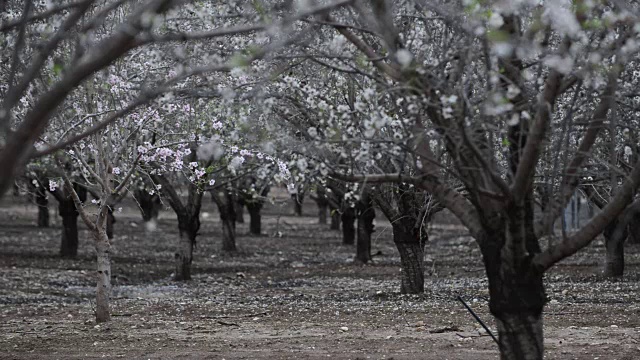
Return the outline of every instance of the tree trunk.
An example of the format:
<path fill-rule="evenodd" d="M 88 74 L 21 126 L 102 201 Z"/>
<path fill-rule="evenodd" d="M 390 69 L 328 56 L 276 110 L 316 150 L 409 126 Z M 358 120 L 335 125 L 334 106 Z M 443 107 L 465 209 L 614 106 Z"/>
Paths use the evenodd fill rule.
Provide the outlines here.
<path fill-rule="evenodd" d="M 191 267 L 193 256 L 193 249 L 195 241 L 195 234 L 193 230 L 179 223 L 179 237 L 178 248 L 175 257 L 176 263 L 175 280 L 181 281 L 191 280 Z"/>
<path fill-rule="evenodd" d="M 327 204 L 325 203 L 318 203 L 318 218 L 319 224 L 324 225 L 328 224 L 327 223 Z"/>
<path fill-rule="evenodd" d="M 609 277 L 619 277 L 623 276 L 624 270 L 624 242 L 628 234 L 625 224 L 621 224 L 617 219 L 607 227 L 603 233 L 605 238 L 606 260 L 604 272 L 604 276 Z"/>
<path fill-rule="evenodd" d="M 354 222 L 356 217 L 355 214 L 355 209 L 349 206 L 341 215 L 342 228 L 343 234 L 343 244 L 350 245 L 354 244 L 355 240 L 355 229 Z"/>
<path fill-rule="evenodd" d="M 115 218 L 111 209 L 108 209 L 106 224 L 106 233 L 109 240 L 113 239 L 114 223 L 116 222 Z"/>
<path fill-rule="evenodd" d="M 239 196 L 238 199 L 235 203 L 236 223 L 244 223 L 244 209 L 245 205 L 243 199 Z"/>
<path fill-rule="evenodd" d="M 330 229 L 333 230 L 340 230 L 340 224 L 341 216 L 338 210 L 339 209 L 331 209 L 331 225 Z"/>
<path fill-rule="evenodd" d="M 161 203 L 160 198 L 157 194 L 151 195 L 145 190 L 143 189 L 141 190 L 136 190 L 135 197 L 139 205 L 141 214 L 144 222 L 145 231 L 152 232 L 156 230 L 157 228 L 159 212 L 161 207 Z"/>
<path fill-rule="evenodd" d="M 364 264 L 368 263 L 371 259 L 371 235 L 374 229 L 373 222 L 375 215 L 375 211 L 371 202 L 367 203 L 359 204 L 358 214 L 357 231 L 357 239 L 355 260 Z"/>
<path fill-rule="evenodd" d="M 100 323 L 110 321 L 110 310 L 109 303 L 111 292 L 111 284 L 110 280 L 111 276 L 110 250 L 110 246 L 106 231 L 101 228 L 94 236 L 96 244 L 97 264 L 96 314 L 96 322 Z"/>
<path fill-rule="evenodd" d="M 38 208 L 38 218 L 37 223 L 38 227 L 49 227 L 49 218 L 50 220 L 48 205 L 48 200 L 47 196 L 46 189 L 39 185 L 35 187 L 35 201 Z"/>
<path fill-rule="evenodd" d="M 235 236 L 236 236 L 236 228 L 235 224 L 236 218 L 237 201 L 235 201 L 230 191 L 220 190 L 216 192 L 211 191 L 212 198 L 217 207 L 218 208 L 223 229 L 222 244 L 222 250 L 228 252 L 237 251 Z"/>
<path fill-rule="evenodd" d="M 249 202 L 246 204 L 250 217 L 250 233 L 254 235 L 261 235 L 261 212 L 262 204 L 256 201 L 254 202 Z"/>
<path fill-rule="evenodd" d="M 62 218 L 62 230 L 61 239 L 60 256 L 67 258 L 74 258 L 77 256 L 79 240 L 78 239 L 78 232 L 77 219 L 79 215 L 74 204 L 73 199 L 69 198 L 60 199 L 58 204 L 59 214 Z"/>
<path fill-rule="evenodd" d="M 304 197 L 302 194 L 298 193 L 296 194 L 291 194 L 291 197 L 294 203 L 294 212 L 296 216 L 302 216 L 302 206 Z"/>
<path fill-rule="evenodd" d="M 424 249 L 425 241 L 421 241 L 419 237 L 413 234 L 413 229 L 402 225 L 400 220 L 392 225 L 394 242 L 400 254 L 401 264 L 401 294 L 419 294 L 424 293 Z"/>
<path fill-rule="evenodd" d="M 636 215 L 629 225 L 628 230 L 629 233 L 627 241 L 632 244 L 640 244 L 640 216 Z"/>
<path fill-rule="evenodd" d="M 496 321 L 499 338 L 499 346 L 501 350 L 501 359 L 506 360 L 542 360 L 544 352 L 543 333 L 543 325 L 541 313 L 521 312 L 523 313 L 515 313 L 503 314 L 499 317 L 496 316 Z"/>

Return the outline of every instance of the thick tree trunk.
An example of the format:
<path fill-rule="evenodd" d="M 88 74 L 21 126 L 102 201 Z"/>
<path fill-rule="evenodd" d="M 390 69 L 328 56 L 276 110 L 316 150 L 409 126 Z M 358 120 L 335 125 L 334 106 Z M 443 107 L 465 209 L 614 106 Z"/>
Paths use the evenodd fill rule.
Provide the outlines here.
<path fill-rule="evenodd" d="M 626 226 L 620 224 L 618 220 L 616 220 L 607 227 L 604 232 L 606 253 L 606 259 L 604 272 L 604 276 L 609 277 L 619 277 L 623 276 L 624 270 L 624 242 L 628 234 Z"/>
<path fill-rule="evenodd" d="M 413 229 L 404 226 L 399 222 L 392 225 L 394 242 L 400 254 L 401 264 L 401 294 L 420 294 L 424 292 L 424 252 L 425 240 L 421 241 L 417 236 L 413 234 Z"/>
<path fill-rule="evenodd" d="M 257 202 L 249 202 L 246 204 L 250 217 L 250 233 L 254 235 L 261 235 L 261 212 L 262 204 Z"/>
<path fill-rule="evenodd" d="M 195 241 L 195 232 L 183 225 L 179 225 L 179 238 L 178 247 L 175 256 L 176 263 L 175 280 L 181 281 L 191 280 L 191 267 L 193 256 L 193 249 Z"/>
<path fill-rule="evenodd" d="M 49 227 L 49 222 L 50 218 L 49 214 L 47 193 L 45 189 L 41 186 L 35 186 L 35 201 L 38 208 L 38 218 L 37 223 L 38 227 Z"/>
<path fill-rule="evenodd" d="M 97 277 L 96 300 L 96 322 L 100 323 L 110 321 L 110 308 L 109 303 L 111 292 L 111 280 L 110 246 L 106 231 L 101 229 L 96 233 L 94 235 L 96 244 L 97 264 Z"/>
<path fill-rule="evenodd" d="M 79 215 L 73 201 L 70 197 L 59 200 L 59 214 L 62 218 L 62 230 L 61 239 L 60 256 L 67 258 L 73 258 L 77 256 L 78 248 L 78 229 L 77 220 Z"/>
<path fill-rule="evenodd" d="M 372 202 L 367 204 L 362 204 L 358 211 L 357 234 L 356 254 L 355 259 L 358 262 L 365 264 L 371 261 L 371 235 L 374 229 L 373 222 L 375 215 Z"/>
<path fill-rule="evenodd" d="M 506 313 L 496 318 L 497 328 L 499 336 L 499 344 L 501 351 L 501 359 L 506 360 L 539 360 L 543 359 L 544 350 L 543 337 L 543 325 L 541 313 L 521 312 L 523 313 Z"/>
<path fill-rule="evenodd" d="M 355 240 L 355 229 L 354 222 L 356 217 L 354 208 L 348 207 L 341 215 L 342 228 L 343 236 L 343 244 L 350 245 L 354 244 Z"/>
<path fill-rule="evenodd" d="M 340 230 L 340 224 L 341 216 L 338 210 L 339 209 L 331 209 L 331 225 L 330 229 L 333 230 Z"/>

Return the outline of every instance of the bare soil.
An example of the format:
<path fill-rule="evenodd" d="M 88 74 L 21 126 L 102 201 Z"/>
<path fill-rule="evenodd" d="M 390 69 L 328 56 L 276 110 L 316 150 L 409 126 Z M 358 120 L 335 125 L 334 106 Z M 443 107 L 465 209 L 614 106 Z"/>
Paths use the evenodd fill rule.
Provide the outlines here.
<path fill-rule="evenodd" d="M 58 258 L 60 226 L 52 205 L 53 227 L 42 229 L 35 226 L 36 208 L 21 199 L 9 199 L 0 206 L 0 359 L 85 359 L 102 358 L 153 359 L 498 359 L 497 346 L 456 299 L 460 294 L 491 328 L 495 328 L 487 306 L 487 284 L 478 248 L 461 226 L 440 220 L 431 227 L 427 255 L 426 294 L 418 296 L 399 294 L 399 257 L 392 242 L 390 225 L 378 217 L 373 244 L 374 264 L 364 266 L 353 263 L 354 247 L 341 245 L 341 234 L 317 223 L 314 204 L 308 200 L 304 207 L 308 216 L 294 218 L 291 207 L 268 207 L 263 218 L 263 237 L 248 236 L 248 224 L 238 224 L 238 252 L 232 254 L 220 252 L 221 229 L 217 214 L 207 199 L 193 265 L 193 281 L 172 282 L 174 244 L 177 237 L 177 222 L 169 210 L 163 212 L 157 232 L 147 233 L 133 204 L 124 204 L 124 211 L 117 214 L 113 244 L 113 321 L 97 326 L 92 309 L 95 286 L 93 245 L 83 225 L 78 259 Z M 599 240 L 586 250 L 560 264 L 546 276 L 549 303 L 545 310 L 545 345 L 548 359 L 640 359 L 639 247 L 627 246 L 627 275 L 619 281 L 604 280 L 599 274 L 605 250 Z"/>

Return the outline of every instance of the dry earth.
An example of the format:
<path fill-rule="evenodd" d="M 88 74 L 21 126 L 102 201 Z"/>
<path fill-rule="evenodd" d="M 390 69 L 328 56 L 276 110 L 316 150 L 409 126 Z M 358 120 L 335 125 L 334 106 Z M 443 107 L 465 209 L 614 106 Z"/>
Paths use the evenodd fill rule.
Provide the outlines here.
<path fill-rule="evenodd" d="M 483 332 L 455 297 L 460 294 L 493 327 L 486 303 L 487 287 L 477 247 L 460 226 L 440 222 L 432 226 L 428 251 L 427 293 L 422 296 L 399 295 L 399 257 L 393 246 L 389 224 L 378 220 L 372 251 L 381 253 L 370 266 L 352 264 L 353 248 L 341 245 L 340 234 L 318 224 L 314 217 L 292 217 L 290 208 L 267 207 L 261 238 L 248 236 L 247 224 L 239 224 L 238 253 L 226 255 L 219 250 L 220 228 L 217 214 L 207 200 L 193 266 L 194 280 L 181 284 L 171 280 L 173 251 L 177 225 L 169 210 L 162 213 L 159 231 L 152 234 L 145 233 L 135 208 L 129 204 L 117 217 L 113 253 L 113 321 L 99 326 L 93 321 L 92 304 L 94 286 L 92 248 L 87 231 L 82 228 L 79 259 L 58 259 L 60 220 L 47 229 L 35 228 L 35 207 L 17 198 L 0 206 L 0 359 L 82 359 L 103 358 L 150 359 L 498 359 L 495 342 Z M 550 302 L 545 311 L 545 343 L 548 359 L 640 359 L 640 301 L 638 297 L 640 252 L 637 247 L 627 246 L 627 275 L 620 281 L 603 280 L 598 274 L 604 254 L 600 240 L 588 249 L 558 266 L 545 278 Z M 310 200 L 305 208 L 307 214 L 316 213 Z"/>

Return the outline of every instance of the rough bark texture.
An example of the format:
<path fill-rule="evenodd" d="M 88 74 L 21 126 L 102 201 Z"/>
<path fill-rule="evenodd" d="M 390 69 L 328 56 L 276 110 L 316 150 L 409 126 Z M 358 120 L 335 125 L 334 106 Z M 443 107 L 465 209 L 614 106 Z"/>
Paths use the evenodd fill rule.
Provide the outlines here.
<path fill-rule="evenodd" d="M 47 192 L 46 194 L 46 189 L 41 186 L 35 186 L 35 201 L 38 208 L 38 218 L 37 223 L 38 227 L 49 227 L 49 222 L 50 218 L 49 214 Z"/>
<path fill-rule="evenodd" d="M 176 265 L 175 276 L 175 280 L 181 281 L 191 280 L 191 267 L 193 256 L 193 249 L 195 242 L 196 235 L 192 228 L 186 224 L 179 224 L 179 237 L 178 248 L 175 254 Z"/>
<path fill-rule="evenodd" d="M 496 322 L 499 335 L 499 341 L 501 352 L 501 359 L 506 360 L 539 360 L 543 359 L 544 348 L 543 341 L 543 325 L 541 313 L 524 313 L 504 314 L 500 317 L 496 317 Z"/>
<path fill-rule="evenodd" d="M 97 277 L 96 300 L 96 322 L 100 323 L 110 321 L 110 310 L 109 301 L 111 293 L 111 281 L 110 244 L 105 230 L 99 229 L 94 235 L 96 245 L 97 263 Z"/>
<path fill-rule="evenodd" d="M 375 211 L 372 203 L 367 196 L 364 202 L 359 202 L 358 206 L 357 239 L 355 261 L 365 264 L 371 261 L 371 235 L 374 229 L 373 221 L 375 217 Z"/>
<path fill-rule="evenodd" d="M 400 254 L 401 262 L 401 294 L 419 294 L 424 292 L 424 249 L 425 241 L 421 241 L 419 237 L 414 234 L 413 227 L 403 226 L 401 219 L 392 225 L 394 242 Z"/>
<path fill-rule="evenodd" d="M 341 219 L 343 236 L 343 244 L 350 245 L 354 244 L 355 240 L 355 227 L 354 223 L 356 216 L 354 208 L 348 207 L 343 212 L 341 215 Z"/>

